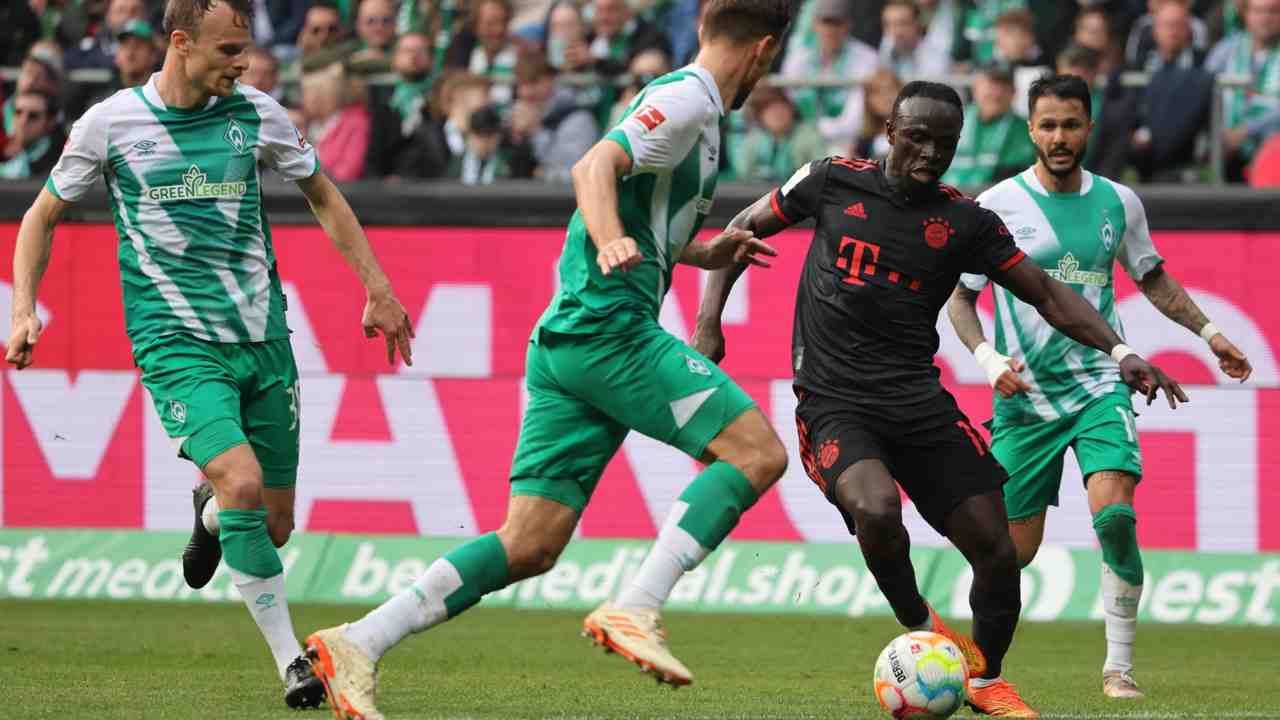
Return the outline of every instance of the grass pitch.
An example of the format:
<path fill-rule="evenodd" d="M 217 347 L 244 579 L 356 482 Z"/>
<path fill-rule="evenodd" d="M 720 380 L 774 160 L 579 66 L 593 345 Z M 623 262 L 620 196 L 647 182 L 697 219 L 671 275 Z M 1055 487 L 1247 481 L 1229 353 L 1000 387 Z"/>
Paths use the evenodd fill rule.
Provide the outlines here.
<path fill-rule="evenodd" d="M 695 686 L 679 690 L 662 687 L 616 656 L 607 656 L 578 636 L 582 612 L 479 610 L 405 642 L 385 659 L 380 680 L 380 708 L 391 718 L 409 720 L 452 718 L 882 718 L 870 689 L 871 668 L 879 651 L 899 630 L 892 621 L 772 616 L 671 614 L 666 618 L 675 651 L 695 671 Z M 0 698 L 8 716 L 27 718 L 329 719 L 328 710 L 299 713 L 285 708 L 268 652 L 243 607 L 141 603 L 0 601 Z M 1146 701 L 1123 703 L 1104 699 L 1099 689 L 1103 655 L 1102 624 L 1026 624 L 1020 627 L 1005 672 L 1045 717 L 1080 718 L 1280 718 L 1280 687 L 1275 683 L 1280 632 L 1272 629 L 1143 625 L 1140 629 L 1138 678 L 1148 693 Z M 360 617 L 367 608 L 298 605 L 292 609 L 299 633 Z"/>

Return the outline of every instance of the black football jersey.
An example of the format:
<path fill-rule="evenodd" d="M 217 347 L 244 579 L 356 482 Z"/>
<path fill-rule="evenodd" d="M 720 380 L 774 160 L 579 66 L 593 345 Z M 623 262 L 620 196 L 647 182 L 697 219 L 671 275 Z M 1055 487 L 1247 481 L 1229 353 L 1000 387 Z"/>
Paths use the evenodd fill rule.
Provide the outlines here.
<path fill-rule="evenodd" d="M 939 184 L 935 193 L 908 200 L 891 187 L 879 162 L 833 157 L 803 165 L 770 199 L 774 213 L 787 224 L 814 217 L 816 226 L 799 283 L 794 321 L 792 357 L 796 384 L 800 389 L 861 404 L 897 408 L 926 401 L 943 392 L 934 358 L 940 344 L 936 328 L 939 313 L 964 272 L 997 277 L 1024 258 L 1001 219 L 949 186 Z"/>

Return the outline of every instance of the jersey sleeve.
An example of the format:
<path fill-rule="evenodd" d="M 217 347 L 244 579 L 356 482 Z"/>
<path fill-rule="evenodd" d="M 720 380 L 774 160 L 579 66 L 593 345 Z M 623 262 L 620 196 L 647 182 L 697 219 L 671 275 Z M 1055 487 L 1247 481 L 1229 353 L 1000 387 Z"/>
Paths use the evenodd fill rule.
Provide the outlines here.
<path fill-rule="evenodd" d="M 1007 271 L 1026 257 L 1024 252 L 1018 248 L 1005 224 L 995 212 L 975 205 L 977 216 L 968 266 L 962 271 L 972 275 L 989 276 Z M 971 289 L 981 290 L 981 285 L 975 288 L 966 284 Z"/>
<path fill-rule="evenodd" d="M 1135 281 L 1139 281 L 1146 277 L 1152 270 L 1161 265 L 1164 261 L 1155 248 L 1150 233 L 1148 223 L 1142 203 L 1135 193 L 1128 187 L 1117 184 L 1116 188 L 1125 209 L 1125 229 L 1117 255 L 1117 259 L 1128 275 Z"/>
<path fill-rule="evenodd" d="M 672 169 L 683 160 L 698 139 L 709 112 L 716 112 L 700 83 L 679 82 L 656 88 L 646 96 L 636 108 L 605 136 L 623 147 L 632 161 L 632 174 L 648 171 Z"/>
<path fill-rule="evenodd" d="M 797 223 L 817 214 L 822 198 L 830 166 L 830 157 L 800 166 L 785 183 L 771 194 L 770 203 L 775 216 L 788 225 Z"/>
<path fill-rule="evenodd" d="M 74 123 L 60 157 L 44 186 L 59 199 L 69 202 L 78 202 L 103 174 L 107 164 L 108 129 L 106 125 L 107 113 L 103 111 L 103 103 L 99 103 L 88 110 Z"/>
<path fill-rule="evenodd" d="M 260 118 L 259 133 L 260 159 L 263 164 L 275 171 L 286 180 L 295 181 L 310 177 L 320 169 L 318 153 L 315 148 L 292 122 L 283 107 L 267 94 L 252 90 L 250 97 L 257 109 Z"/>

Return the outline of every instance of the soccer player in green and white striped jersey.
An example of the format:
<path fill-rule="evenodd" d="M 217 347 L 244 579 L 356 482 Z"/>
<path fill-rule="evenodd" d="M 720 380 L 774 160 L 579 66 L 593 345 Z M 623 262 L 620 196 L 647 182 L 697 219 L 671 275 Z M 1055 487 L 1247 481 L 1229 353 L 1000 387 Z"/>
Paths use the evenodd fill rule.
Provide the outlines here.
<path fill-rule="evenodd" d="M 738 109 L 771 64 L 790 18 L 790 0 L 709 0 L 699 32 L 700 50 L 693 64 L 655 80 L 641 91 L 622 121 L 575 165 L 572 175 L 579 209 L 571 219 L 559 265 L 559 287 L 531 336 L 526 365 L 529 400 L 510 474 L 511 494 L 506 521 L 498 531 L 476 538 L 434 561 L 420 580 L 358 621 L 312 634 L 306 644 L 342 718 L 380 719 L 375 706 L 375 667 L 387 651 L 405 638 L 457 616 L 488 594 L 519 580 L 549 571 L 570 539 L 605 467 L 632 429 L 677 448 L 706 465 L 676 502 L 636 577 L 584 621 L 584 633 L 664 681 L 678 686 L 692 682 L 692 674 L 668 649 L 659 610 L 684 572 L 694 569 L 728 535 L 742 514 L 785 472 L 786 452 L 773 428 L 749 396 L 718 367 L 658 324 L 658 314 L 677 263 L 712 269 L 744 261 L 762 265 L 773 250 L 746 230 L 729 230 L 703 243 L 693 240 L 709 212 L 716 185 L 721 148 L 719 126 L 729 109 Z"/>
<path fill-rule="evenodd" d="M 171 39 L 162 70 L 141 87 L 123 90 L 89 109 L 75 124 L 61 158 L 20 226 L 14 261 L 13 320 L 5 359 L 21 369 L 29 365 L 42 327 L 34 312 L 37 289 L 50 255 L 54 225 L 102 177 L 108 189 L 118 236 L 127 330 L 143 382 L 179 455 L 195 463 L 210 481 L 196 488 L 193 537 L 183 555 L 184 575 L 192 588 L 207 584 L 224 554 L 231 577 L 271 649 L 291 707 L 315 706 L 323 700 L 323 688 L 303 656 L 289 616 L 282 565 L 277 552 L 291 534 L 299 447 L 299 385 L 285 318 L 285 303 L 260 190 L 260 167 L 266 166 L 299 185 L 321 225 L 367 289 L 363 323 L 367 338 L 383 333 L 390 363 L 397 348 L 409 363 L 411 326 L 347 202 L 320 169 L 316 152 L 272 98 L 236 80 L 248 67 L 252 0 L 167 0 L 164 25 Z"/>
<path fill-rule="evenodd" d="M 1107 355 L 1074 342 L 1045 323 L 1035 310 L 1006 291 L 995 287 L 995 345 L 987 343 L 974 306 L 987 281 L 985 276 L 965 275 L 951 298 L 948 312 L 960 338 L 974 354 L 995 388 L 992 452 L 1009 473 L 1004 495 L 1020 565 L 1030 564 L 1042 542 L 1047 506 L 1057 504 L 1065 451 L 1071 446 L 1084 477 L 1093 524 L 1103 555 L 1102 580 L 1107 645 L 1103 689 L 1109 698 L 1143 697 L 1132 675 L 1132 651 L 1143 578 L 1132 500 L 1143 470 L 1129 388 L 1122 382 L 1118 364 L 1128 348 Z M 1081 169 L 1090 127 L 1090 90 L 1077 76 L 1061 75 L 1039 79 L 1031 87 L 1029 129 L 1039 157 L 1035 166 L 979 195 L 978 203 L 1000 215 L 1022 249 L 1056 279 L 1072 287 L 1091 303 L 1122 338 L 1123 328 L 1115 306 L 1113 267 L 1117 261 L 1161 313 L 1207 340 L 1225 374 L 1243 381 L 1252 372 L 1247 358 L 1219 332 L 1166 269 L 1151 240 L 1144 209 L 1131 188 Z"/>

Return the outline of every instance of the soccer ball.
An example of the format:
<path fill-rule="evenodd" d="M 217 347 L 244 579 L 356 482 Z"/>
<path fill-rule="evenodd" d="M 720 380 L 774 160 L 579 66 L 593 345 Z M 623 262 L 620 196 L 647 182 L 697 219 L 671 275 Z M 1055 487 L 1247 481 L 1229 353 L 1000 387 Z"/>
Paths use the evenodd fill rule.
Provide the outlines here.
<path fill-rule="evenodd" d="M 887 645 L 877 660 L 873 680 L 874 691 L 881 706 L 894 718 L 924 720 L 949 717 L 960 707 L 965 697 L 967 674 L 967 666 L 963 655 L 956 645 L 943 636 L 932 632 L 914 631 L 898 636 Z"/>

